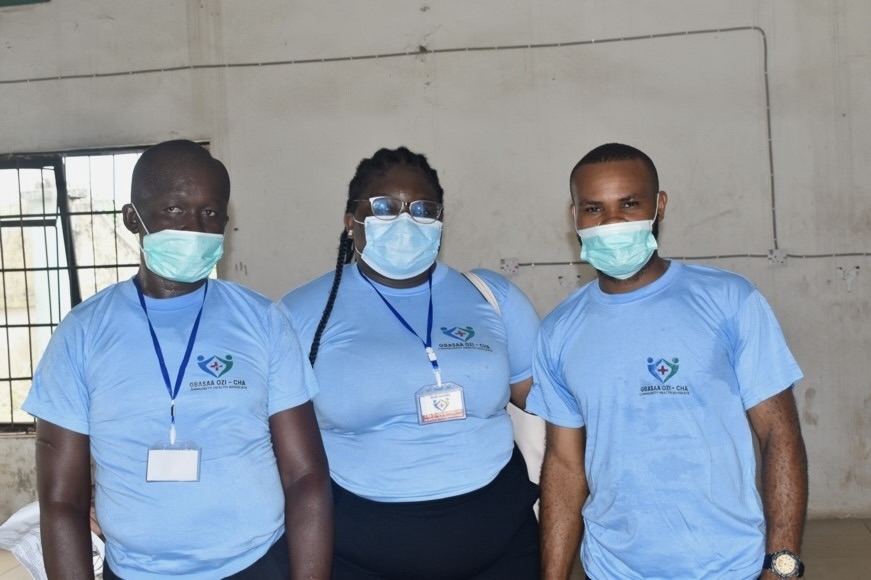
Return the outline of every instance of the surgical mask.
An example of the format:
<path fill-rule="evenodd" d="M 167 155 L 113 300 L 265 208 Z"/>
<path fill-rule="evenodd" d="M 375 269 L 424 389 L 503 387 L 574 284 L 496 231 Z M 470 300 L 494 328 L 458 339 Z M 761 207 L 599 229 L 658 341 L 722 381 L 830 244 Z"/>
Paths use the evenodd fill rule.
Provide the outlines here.
<path fill-rule="evenodd" d="M 652 220 L 645 220 L 615 223 L 576 230 L 581 241 L 580 258 L 590 264 L 596 269 L 611 277 L 622 280 L 628 279 L 639 271 L 648 261 L 658 246 L 652 231 L 656 218 L 656 213 Z M 659 196 L 657 194 L 657 213 Z"/>
<path fill-rule="evenodd" d="M 178 282 L 191 283 L 204 279 L 210 274 L 223 254 L 223 235 L 185 230 L 176 230 L 168 229 L 153 233 L 149 233 L 137 209 L 132 206 L 146 234 L 143 238 L 141 247 L 146 265 L 150 271 L 165 279 Z"/>
<path fill-rule="evenodd" d="M 405 280 L 423 273 L 435 262 L 440 245 L 442 222 L 437 220 L 431 223 L 425 224 L 414 221 L 408 213 L 402 213 L 394 219 L 385 220 L 372 216 L 366 217 L 363 223 L 366 239 L 366 243 L 360 258 L 376 272 L 388 278 L 396 280 Z"/>

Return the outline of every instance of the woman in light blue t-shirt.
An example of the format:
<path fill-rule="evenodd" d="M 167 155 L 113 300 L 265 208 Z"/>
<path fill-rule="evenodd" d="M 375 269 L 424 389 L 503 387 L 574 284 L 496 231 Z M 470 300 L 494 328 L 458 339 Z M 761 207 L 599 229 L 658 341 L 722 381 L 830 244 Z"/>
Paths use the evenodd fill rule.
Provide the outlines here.
<path fill-rule="evenodd" d="M 522 408 L 531 384 L 531 361 L 539 320 L 531 303 L 519 289 L 499 274 L 478 269 L 482 291 L 462 274 L 437 261 L 444 215 L 442 186 L 425 157 L 402 148 L 380 150 L 360 163 L 351 182 L 335 270 L 288 293 L 280 302 L 305 344 L 311 344 L 310 356 L 321 391 L 314 401 L 332 475 L 336 517 L 336 546 L 332 578 L 357 580 L 381 578 L 452 579 L 534 579 L 539 577 L 538 525 L 533 509 L 538 488 L 529 481 L 526 464 L 514 444 L 512 425 L 506 409 L 509 399 Z"/>

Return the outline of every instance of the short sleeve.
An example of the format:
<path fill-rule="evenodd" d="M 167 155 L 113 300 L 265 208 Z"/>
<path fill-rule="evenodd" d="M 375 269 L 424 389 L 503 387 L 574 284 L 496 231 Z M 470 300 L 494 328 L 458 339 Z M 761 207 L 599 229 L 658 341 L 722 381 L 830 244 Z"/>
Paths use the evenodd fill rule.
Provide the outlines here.
<path fill-rule="evenodd" d="M 736 318 L 735 371 L 740 388 L 743 407 L 748 409 L 788 388 L 803 377 L 797 363 L 789 349 L 778 322 L 769 304 L 758 291 L 752 291 L 740 306 Z"/>
<path fill-rule="evenodd" d="M 528 398 L 526 410 L 542 418 L 552 424 L 564 427 L 579 428 L 585 425 L 582 413 L 576 398 L 565 383 L 560 351 L 552 352 L 552 343 L 559 345 L 561 341 L 554 338 L 546 325 L 538 337 L 533 360 L 533 370 L 534 382 Z"/>
<path fill-rule="evenodd" d="M 21 408 L 28 413 L 38 418 L 55 424 L 65 429 L 89 435 L 89 394 L 84 376 L 85 352 L 85 331 L 72 311 L 56 328 L 34 374 L 31 389 Z"/>
<path fill-rule="evenodd" d="M 540 320 L 534 306 L 522 290 L 503 276 L 494 272 L 483 269 L 477 269 L 473 272 L 480 276 L 490 287 L 496 297 L 500 307 L 501 316 L 506 329 L 508 353 L 510 364 L 510 382 L 514 384 L 529 378 L 532 374 L 532 357 L 539 328 Z"/>
<path fill-rule="evenodd" d="M 268 375 L 269 387 L 268 412 L 270 416 L 278 412 L 301 405 L 310 400 L 319 392 L 314 373 L 303 351 L 298 337 L 289 320 L 276 304 L 271 304 L 267 312 L 268 343 L 271 347 L 269 362 L 270 366 Z"/>

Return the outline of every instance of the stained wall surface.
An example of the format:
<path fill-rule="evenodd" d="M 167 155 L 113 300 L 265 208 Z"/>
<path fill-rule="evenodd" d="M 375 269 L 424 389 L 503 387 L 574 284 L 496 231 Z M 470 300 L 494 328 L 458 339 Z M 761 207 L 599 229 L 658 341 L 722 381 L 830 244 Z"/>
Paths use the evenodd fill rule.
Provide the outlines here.
<path fill-rule="evenodd" d="M 275 297 L 333 267 L 348 183 L 359 160 L 383 146 L 406 145 L 429 155 L 446 191 L 446 224 L 441 259 L 457 268 L 501 268 L 530 295 L 542 315 L 594 274 L 577 263 L 577 245 L 568 216 L 568 172 L 584 152 L 605 141 L 634 143 L 653 157 L 670 200 L 660 240 L 663 255 L 738 271 L 757 284 L 773 306 L 806 376 L 796 389 L 810 459 L 811 515 L 871 515 L 871 324 L 871 107 L 871 4 L 861 0 L 661 0 L 653 4 L 624 0 L 377 1 L 287 2 L 70 0 L 0 10 L 0 154 L 148 144 L 179 137 L 206 140 L 229 168 L 233 184 L 229 240 L 220 275 Z"/>

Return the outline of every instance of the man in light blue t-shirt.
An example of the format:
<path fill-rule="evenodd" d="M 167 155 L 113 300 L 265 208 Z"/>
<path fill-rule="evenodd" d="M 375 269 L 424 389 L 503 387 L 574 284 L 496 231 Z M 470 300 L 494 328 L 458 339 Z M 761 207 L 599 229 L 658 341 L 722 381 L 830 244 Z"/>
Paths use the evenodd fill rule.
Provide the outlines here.
<path fill-rule="evenodd" d="M 609 143 L 592 150 L 574 167 L 570 179 L 573 215 L 582 247 L 581 258 L 596 268 L 599 277 L 570 296 L 543 320 L 533 366 L 534 384 L 526 408 L 547 420 L 547 441 L 541 481 L 541 514 L 543 577 L 548 580 L 567 578 L 579 547 L 587 578 L 598 580 L 774 579 L 801 576 L 804 567 L 799 558 L 807 501 L 807 463 L 792 387 L 802 376 L 769 305 L 752 284 L 741 276 L 713 268 L 681 264 L 661 258 L 656 251 L 657 224 L 664 216 L 668 196 L 660 190 L 655 166 L 646 154 L 630 146 Z M 761 450 L 761 496 L 757 489 L 753 434 Z"/>
<path fill-rule="evenodd" d="M 228 577 L 238 580 L 329 578 L 332 549 L 332 502 L 327 464 L 311 401 L 317 390 L 316 381 L 288 320 L 269 299 L 239 285 L 207 278 L 222 254 L 230 187 L 227 169 L 202 147 L 188 140 L 161 142 L 143 153 L 134 169 L 130 203 L 123 207 L 124 226 L 139 237 L 143 259 L 136 277 L 107 288 L 72 310 L 58 326 L 36 371 L 24 409 L 38 418 L 36 459 L 44 562 L 49 577 L 84 578 L 93 576 L 89 522 L 92 458 L 94 465 L 96 515 L 107 541 L 103 579 L 135 580 L 167 577 L 209 580 Z"/>

